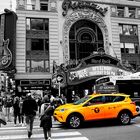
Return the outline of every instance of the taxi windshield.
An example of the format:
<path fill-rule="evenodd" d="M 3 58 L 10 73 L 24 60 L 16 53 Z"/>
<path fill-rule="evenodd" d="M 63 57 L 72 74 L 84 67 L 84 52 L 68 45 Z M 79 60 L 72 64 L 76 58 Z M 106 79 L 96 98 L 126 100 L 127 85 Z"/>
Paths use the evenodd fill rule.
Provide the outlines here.
<path fill-rule="evenodd" d="M 82 98 L 73 103 L 74 105 L 78 105 L 83 103 L 87 100 L 91 98 L 91 96 L 86 96 Z"/>

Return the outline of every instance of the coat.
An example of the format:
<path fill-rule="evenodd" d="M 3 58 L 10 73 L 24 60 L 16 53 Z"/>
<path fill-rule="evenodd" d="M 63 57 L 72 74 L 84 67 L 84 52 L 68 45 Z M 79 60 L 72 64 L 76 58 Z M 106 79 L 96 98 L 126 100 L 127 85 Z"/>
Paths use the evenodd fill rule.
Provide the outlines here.
<path fill-rule="evenodd" d="M 23 115 L 29 116 L 32 115 L 30 116 L 35 116 L 36 114 L 37 108 L 37 104 L 35 100 L 31 98 L 29 98 L 23 101 L 22 112 Z"/>
<path fill-rule="evenodd" d="M 44 107 L 44 112 L 41 117 L 40 120 L 40 127 L 47 128 L 52 128 L 52 117 L 54 109 L 53 108 L 51 105 L 47 105 L 43 104 L 42 106 Z"/>

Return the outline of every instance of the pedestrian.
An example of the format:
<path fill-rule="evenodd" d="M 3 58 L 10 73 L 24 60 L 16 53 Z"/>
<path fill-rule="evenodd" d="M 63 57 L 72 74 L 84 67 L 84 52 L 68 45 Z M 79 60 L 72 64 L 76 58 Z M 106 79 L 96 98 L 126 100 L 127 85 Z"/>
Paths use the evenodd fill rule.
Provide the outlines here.
<path fill-rule="evenodd" d="M 20 101 L 18 96 L 17 95 L 14 99 L 13 105 L 13 109 L 14 121 L 14 126 L 17 126 L 17 117 L 18 119 L 19 125 L 21 123 L 20 112 Z"/>
<path fill-rule="evenodd" d="M 51 140 L 51 135 L 52 121 L 53 110 L 54 111 L 52 104 L 51 106 L 51 103 L 47 102 L 47 99 L 41 106 L 41 112 L 40 123 L 40 127 L 44 128 L 43 129 L 44 136 L 45 140 Z"/>
<path fill-rule="evenodd" d="M 24 116 L 22 112 L 22 108 L 24 99 L 23 95 L 21 98 L 20 96 L 20 105 L 19 103 L 20 109 L 20 113 L 21 121 L 21 125 L 24 126 Z"/>
<path fill-rule="evenodd" d="M 3 99 L 0 95 L 0 110 L 2 113 L 3 109 Z"/>
<path fill-rule="evenodd" d="M 28 138 L 30 138 L 32 134 L 34 120 L 36 115 L 37 109 L 37 104 L 35 100 L 35 99 L 32 98 L 31 93 L 29 93 L 28 92 L 27 97 L 23 102 L 22 111 L 22 115 L 23 113 L 25 115 L 25 119 L 28 133 Z"/>
<path fill-rule="evenodd" d="M 11 112 L 13 104 L 13 98 L 10 96 L 6 96 L 4 103 L 4 106 L 6 111 L 7 121 L 11 122 L 12 121 L 11 116 Z"/>

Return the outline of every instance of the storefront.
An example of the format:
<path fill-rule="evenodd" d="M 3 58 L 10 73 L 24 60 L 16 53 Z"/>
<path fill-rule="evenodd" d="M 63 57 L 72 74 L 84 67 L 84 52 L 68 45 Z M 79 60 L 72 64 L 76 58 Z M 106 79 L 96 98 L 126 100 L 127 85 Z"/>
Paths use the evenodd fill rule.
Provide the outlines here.
<path fill-rule="evenodd" d="M 57 75 L 59 75 L 63 72 L 65 74 L 64 77 L 66 77 L 66 80 L 64 80 L 62 85 L 63 85 L 62 89 L 66 87 L 67 87 L 67 95 L 70 96 L 71 96 L 74 94 L 80 96 L 78 97 L 82 97 L 86 95 L 87 94 L 91 94 L 95 91 L 94 90 L 93 88 L 95 84 L 95 80 L 99 78 L 100 77 L 110 75 L 110 76 L 123 75 L 128 75 L 132 73 L 134 71 L 130 68 L 127 68 L 121 64 L 120 60 L 117 59 L 109 55 L 105 54 L 104 50 L 101 49 L 101 50 L 96 53 L 97 54 L 92 54 L 88 57 L 84 58 L 75 68 L 61 67 L 62 70 L 57 71 L 55 72 L 59 72 L 55 74 L 56 76 L 56 81 L 57 79 Z M 52 84 L 58 85 L 58 83 L 54 83 Z M 54 86 L 54 88 L 56 87 L 58 86 Z M 54 78 L 53 81 L 55 81 Z M 68 97 L 70 98 L 72 97 Z"/>

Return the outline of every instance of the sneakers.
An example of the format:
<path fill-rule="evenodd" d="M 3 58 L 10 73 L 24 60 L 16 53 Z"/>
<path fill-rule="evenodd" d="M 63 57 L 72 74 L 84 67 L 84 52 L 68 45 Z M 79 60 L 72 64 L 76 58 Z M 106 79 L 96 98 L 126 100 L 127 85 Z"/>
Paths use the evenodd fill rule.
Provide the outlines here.
<path fill-rule="evenodd" d="M 30 138 L 32 134 L 32 132 L 28 131 L 28 138 Z"/>
<path fill-rule="evenodd" d="M 49 136 L 47 140 L 51 140 L 51 138 Z"/>
<path fill-rule="evenodd" d="M 21 127 L 22 125 L 22 127 L 26 125 L 23 123 L 22 123 Z"/>

